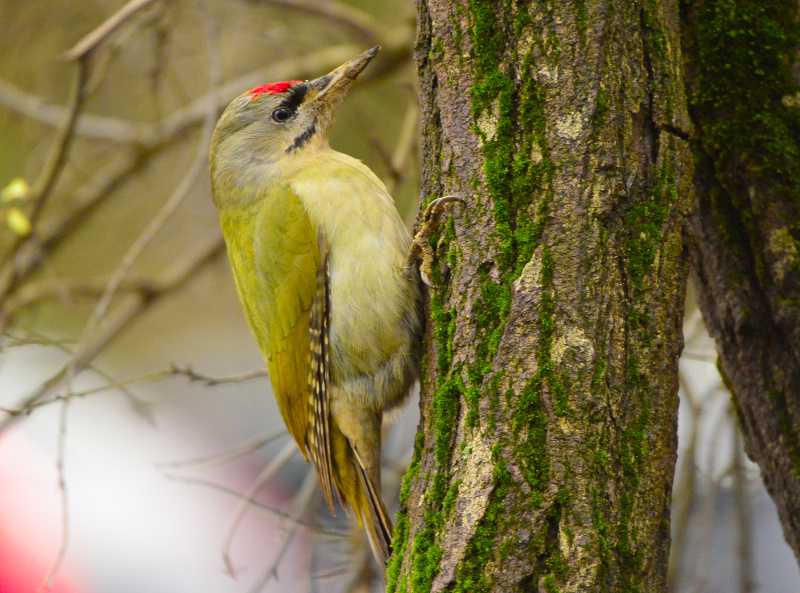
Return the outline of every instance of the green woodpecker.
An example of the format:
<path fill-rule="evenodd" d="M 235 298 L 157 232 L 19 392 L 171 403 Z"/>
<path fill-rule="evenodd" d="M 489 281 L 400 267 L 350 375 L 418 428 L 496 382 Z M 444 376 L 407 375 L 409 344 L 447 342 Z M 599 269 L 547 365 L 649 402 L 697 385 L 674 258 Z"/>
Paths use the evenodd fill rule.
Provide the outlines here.
<path fill-rule="evenodd" d="M 418 377 L 422 316 L 418 273 L 405 261 L 412 239 L 383 183 L 362 162 L 329 148 L 328 130 L 349 86 L 380 49 L 379 45 L 316 80 L 280 82 L 257 87 L 236 98 L 222 114 L 214 133 L 210 156 L 212 187 L 241 303 L 267 364 L 274 394 L 285 424 L 304 456 L 314 461 L 325 499 L 334 513 L 334 491 L 344 507 L 348 502 L 366 532 L 376 558 L 382 567 L 390 552 L 392 524 L 380 495 L 380 456 L 382 415 L 403 402 Z"/>

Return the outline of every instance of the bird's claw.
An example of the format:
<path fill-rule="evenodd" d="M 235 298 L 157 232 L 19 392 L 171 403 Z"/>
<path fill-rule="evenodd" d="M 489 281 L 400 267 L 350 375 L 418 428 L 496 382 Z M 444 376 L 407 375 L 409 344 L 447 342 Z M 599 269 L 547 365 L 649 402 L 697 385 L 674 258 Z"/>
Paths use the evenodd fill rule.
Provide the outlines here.
<path fill-rule="evenodd" d="M 423 213 L 421 225 L 414 238 L 410 250 L 406 265 L 410 268 L 415 262 L 419 260 L 419 271 L 421 279 L 428 287 L 433 288 L 434 284 L 431 280 L 434 252 L 429 240 L 440 224 L 442 215 L 447 205 L 454 202 L 466 204 L 464 199 L 453 196 L 446 196 L 432 200 Z"/>

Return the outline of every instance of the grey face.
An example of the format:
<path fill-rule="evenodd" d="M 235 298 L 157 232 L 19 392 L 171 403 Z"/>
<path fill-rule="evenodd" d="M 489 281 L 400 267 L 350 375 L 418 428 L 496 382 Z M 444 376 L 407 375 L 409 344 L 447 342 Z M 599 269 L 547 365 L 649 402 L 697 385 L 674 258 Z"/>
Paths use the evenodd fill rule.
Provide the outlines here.
<path fill-rule="evenodd" d="M 311 81 L 293 81 L 261 85 L 235 99 L 224 112 L 217 126 L 212 143 L 212 157 L 222 152 L 229 156 L 247 154 L 251 157 L 274 162 L 286 155 L 295 154 L 309 147 L 319 148 L 326 145 L 328 131 L 338 106 L 344 97 L 349 86 L 377 53 L 381 49 L 377 46 L 339 67 L 330 73 Z"/>
<path fill-rule="evenodd" d="M 215 141 L 243 143 L 255 153 L 263 156 L 275 158 L 282 153 L 300 150 L 319 130 L 316 124 L 321 106 L 311 98 L 318 93 L 311 82 L 295 82 L 291 83 L 278 83 L 257 87 L 234 100 L 228 107 L 219 122 L 215 134 Z"/>

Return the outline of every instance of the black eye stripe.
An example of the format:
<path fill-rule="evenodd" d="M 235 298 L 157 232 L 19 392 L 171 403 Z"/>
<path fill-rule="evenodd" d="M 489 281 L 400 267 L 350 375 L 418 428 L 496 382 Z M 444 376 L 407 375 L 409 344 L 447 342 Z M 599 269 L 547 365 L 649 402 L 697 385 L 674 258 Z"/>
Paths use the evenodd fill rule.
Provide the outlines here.
<path fill-rule="evenodd" d="M 303 101 L 307 93 L 308 89 L 305 83 L 298 83 L 288 89 L 285 100 L 279 105 L 288 109 L 294 113 Z"/>

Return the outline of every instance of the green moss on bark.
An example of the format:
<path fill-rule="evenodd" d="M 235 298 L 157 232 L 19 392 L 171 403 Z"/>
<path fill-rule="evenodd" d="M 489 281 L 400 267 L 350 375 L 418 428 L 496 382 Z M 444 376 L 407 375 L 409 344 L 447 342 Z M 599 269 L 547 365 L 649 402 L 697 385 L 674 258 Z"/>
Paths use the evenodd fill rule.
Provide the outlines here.
<path fill-rule="evenodd" d="M 684 34 L 694 69 L 689 111 L 697 128 L 693 145 L 696 167 L 707 192 L 700 196 L 701 208 L 707 208 L 713 216 L 720 237 L 731 251 L 738 265 L 732 266 L 727 288 L 735 292 L 739 287 L 754 284 L 774 299 L 770 307 L 797 311 L 798 305 L 792 299 L 780 298 L 781 287 L 797 286 L 800 276 L 800 224 L 787 224 L 782 230 L 791 246 L 780 257 L 786 259 L 778 278 L 766 258 L 769 248 L 763 235 L 764 222 L 760 217 L 768 211 L 784 220 L 800 220 L 800 110 L 791 100 L 800 93 L 800 84 L 791 71 L 797 68 L 800 31 L 796 0 L 711 0 L 698 5 L 684 23 Z M 785 392 L 771 389 L 769 400 L 778 419 L 778 428 L 785 443 L 797 443 L 800 437 L 791 422 Z M 800 453 L 791 445 L 785 449 L 792 460 L 794 477 L 800 481 Z M 788 319 L 793 315 L 784 310 L 780 315 Z M 743 307 L 742 312 L 749 317 L 750 311 Z"/>
<path fill-rule="evenodd" d="M 710 203 L 724 237 L 732 247 L 743 252 L 751 251 L 756 231 L 748 203 L 748 183 L 768 183 L 776 193 L 775 197 L 791 210 L 797 220 L 800 207 L 800 110 L 786 107 L 784 98 L 800 92 L 800 85 L 792 76 L 792 65 L 797 63 L 797 48 L 800 43 L 800 28 L 796 19 L 797 3 L 793 0 L 715 0 L 702 3 L 687 24 L 685 37 L 689 40 L 694 62 L 703 65 L 696 73 L 690 100 L 690 112 L 699 129 L 694 146 L 698 169 L 714 170 L 727 177 L 729 181 L 714 188 Z M 762 284 L 770 282 L 763 275 L 768 268 L 760 260 L 760 248 L 752 249 L 756 271 Z M 800 229 L 791 228 L 790 232 L 796 247 L 800 251 Z"/>

